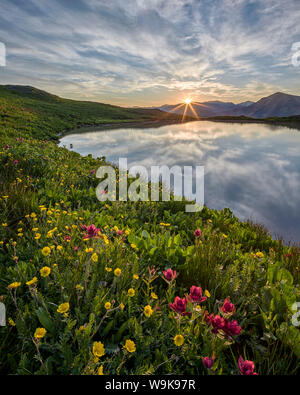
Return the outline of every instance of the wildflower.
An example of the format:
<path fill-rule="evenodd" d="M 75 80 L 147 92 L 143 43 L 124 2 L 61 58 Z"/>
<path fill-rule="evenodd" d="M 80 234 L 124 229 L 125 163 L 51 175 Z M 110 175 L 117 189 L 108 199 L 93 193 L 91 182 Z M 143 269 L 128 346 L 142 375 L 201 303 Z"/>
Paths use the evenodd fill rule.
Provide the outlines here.
<path fill-rule="evenodd" d="M 84 290 L 84 287 L 82 285 L 78 284 L 77 283 L 76 288 L 77 290 L 82 291 Z"/>
<path fill-rule="evenodd" d="M 139 276 L 136 274 L 134 274 L 133 277 L 136 281 L 137 280 L 139 279 Z"/>
<path fill-rule="evenodd" d="M 131 287 L 128 291 L 128 296 L 133 297 L 135 294 L 135 290 L 132 288 Z"/>
<path fill-rule="evenodd" d="M 60 304 L 57 310 L 58 313 L 64 314 L 68 312 L 70 307 L 68 302 Z"/>
<path fill-rule="evenodd" d="M 229 314 L 233 314 L 235 310 L 235 305 L 231 303 L 230 304 L 230 299 L 228 296 L 225 300 L 221 309 L 224 312 L 222 313 Z"/>
<path fill-rule="evenodd" d="M 18 164 L 18 160 L 16 158 L 14 161 L 15 166 L 16 165 Z"/>
<path fill-rule="evenodd" d="M 8 319 L 8 323 L 12 326 L 16 326 L 15 322 L 14 321 L 10 316 Z"/>
<path fill-rule="evenodd" d="M 122 235 L 124 231 L 123 230 L 119 230 L 115 233 L 119 236 L 121 236 Z"/>
<path fill-rule="evenodd" d="M 113 269 L 109 267 L 105 267 L 105 269 L 107 272 L 111 272 L 112 270 Z"/>
<path fill-rule="evenodd" d="M 128 352 L 132 353 L 136 351 L 136 347 L 134 341 L 132 341 L 129 339 L 127 339 L 125 343 L 124 349 L 125 348 Z"/>
<path fill-rule="evenodd" d="M 181 298 L 177 296 L 175 299 L 174 303 L 169 303 L 169 307 L 174 311 L 179 314 L 184 316 L 189 314 L 190 313 L 186 312 L 187 303 L 187 299 L 185 298 Z"/>
<path fill-rule="evenodd" d="M 93 248 L 86 248 L 85 251 L 86 253 L 90 253 L 93 252 Z"/>
<path fill-rule="evenodd" d="M 206 289 L 204 293 L 207 298 L 210 298 L 211 295 L 209 291 L 207 290 Z"/>
<path fill-rule="evenodd" d="M 184 341 L 184 337 L 183 336 L 179 334 L 180 335 L 176 335 L 174 338 L 174 344 L 179 347 L 183 345 Z"/>
<path fill-rule="evenodd" d="M 30 286 L 36 284 L 38 280 L 37 277 L 33 277 L 32 280 L 31 280 L 27 282 L 26 281 L 26 285 Z"/>
<path fill-rule="evenodd" d="M 93 170 L 90 170 L 90 174 L 93 175 L 95 172 L 94 168 Z"/>
<path fill-rule="evenodd" d="M 151 318 L 149 317 L 153 314 L 153 310 L 150 305 L 148 305 L 144 307 L 144 314 L 147 318 Z"/>
<path fill-rule="evenodd" d="M 98 255 L 95 253 L 94 253 L 91 258 L 93 262 L 96 262 L 94 263 L 98 262 Z"/>
<path fill-rule="evenodd" d="M 44 267 L 40 269 L 40 273 L 42 277 L 48 277 L 50 275 L 51 269 L 50 267 L 46 266 L 44 266 Z"/>
<path fill-rule="evenodd" d="M 88 232 L 83 236 L 86 238 L 92 238 L 96 237 L 101 230 L 98 227 L 97 229 L 93 223 L 92 225 L 88 226 L 84 225 L 80 228 L 83 228 L 81 229 Z"/>
<path fill-rule="evenodd" d="M 131 246 L 133 249 L 137 249 L 137 248 L 136 244 L 132 243 L 131 242 Z"/>
<path fill-rule="evenodd" d="M 213 366 L 215 359 L 214 353 L 211 358 L 209 357 L 203 357 L 202 360 L 204 365 L 207 369 L 211 369 L 212 365 Z"/>
<path fill-rule="evenodd" d="M 35 240 L 36 240 L 40 239 L 41 235 L 40 233 L 36 233 L 35 238 L 34 236 Z"/>
<path fill-rule="evenodd" d="M 42 254 L 46 257 L 50 255 L 51 251 L 52 250 L 48 247 L 44 247 L 42 250 Z"/>
<path fill-rule="evenodd" d="M 8 285 L 8 289 L 14 289 L 18 288 L 21 284 L 21 282 L 14 282 Z"/>
<path fill-rule="evenodd" d="M 151 297 L 154 299 L 158 299 L 158 296 L 153 292 L 151 292 Z"/>
<path fill-rule="evenodd" d="M 167 281 L 171 281 L 176 278 L 177 274 L 176 276 L 176 271 L 174 271 L 170 268 L 163 272 L 164 275 L 167 280 Z"/>
<path fill-rule="evenodd" d="M 125 307 L 123 303 L 120 303 L 119 308 L 123 311 Z"/>
<path fill-rule="evenodd" d="M 47 331 L 46 330 L 45 328 L 38 328 L 35 330 L 34 337 L 36 339 L 41 339 L 45 336 Z"/>
<path fill-rule="evenodd" d="M 202 295 L 202 291 L 201 287 L 192 286 L 190 289 L 189 300 L 194 303 L 199 303 L 204 302 L 207 298 L 203 296 Z"/>
<path fill-rule="evenodd" d="M 118 277 L 120 276 L 122 272 L 120 268 L 116 268 L 114 271 L 114 275 Z"/>
<path fill-rule="evenodd" d="M 109 310 L 111 307 L 111 303 L 110 302 L 106 302 L 104 306 L 106 310 Z"/>
<path fill-rule="evenodd" d="M 7 227 L 7 223 L 2 223 L 2 227 Z"/>
<path fill-rule="evenodd" d="M 194 232 L 194 236 L 197 238 L 199 238 L 203 235 L 202 234 L 200 229 L 196 229 Z"/>
<path fill-rule="evenodd" d="M 256 374 L 258 373 L 254 372 L 255 366 L 253 361 L 245 360 L 240 356 L 238 361 L 238 365 L 240 373 L 243 375 L 258 375 Z"/>
<path fill-rule="evenodd" d="M 63 247 L 59 245 L 58 247 L 57 245 L 57 250 L 60 251 L 64 248 Z"/>
<path fill-rule="evenodd" d="M 66 242 L 70 242 L 71 237 L 68 235 L 66 235 L 64 239 Z"/>
<path fill-rule="evenodd" d="M 101 341 L 97 342 L 94 342 L 93 344 L 93 348 L 92 353 L 93 351 L 94 356 L 99 358 L 103 356 L 105 354 L 105 350 L 104 346 Z"/>
<path fill-rule="evenodd" d="M 104 375 L 103 370 L 103 365 L 101 365 L 98 370 L 98 375 Z"/>
<path fill-rule="evenodd" d="M 264 254 L 263 253 L 259 251 L 259 253 L 258 251 L 255 255 L 257 256 L 255 257 L 262 258 L 264 257 Z"/>

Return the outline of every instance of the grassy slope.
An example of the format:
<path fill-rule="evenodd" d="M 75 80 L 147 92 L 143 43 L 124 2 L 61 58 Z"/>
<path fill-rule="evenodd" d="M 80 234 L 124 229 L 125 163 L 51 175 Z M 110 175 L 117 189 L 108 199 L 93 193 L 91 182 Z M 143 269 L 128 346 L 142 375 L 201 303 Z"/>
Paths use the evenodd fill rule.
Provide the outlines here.
<path fill-rule="evenodd" d="M 84 101 L 78 101 L 61 98 L 31 87 L 17 86 L 0 86 L 0 115 L 1 125 L 5 132 L 12 135 L 16 135 L 16 130 L 25 137 L 26 135 L 42 139 L 58 139 L 58 132 L 65 132 L 83 126 L 91 126 L 101 124 L 107 124 L 125 122 L 162 121 L 174 121 L 179 120 L 181 116 L 174 114 L 167 114 L 158 110 L 130 109 L 99 103 Z"/>
<path fill-rule="evenodd" d="M 255 370 L 261 374 L 299 374 L 300 332 L 291 323 L 293 301 L 299 299 L 299 249 L 286 247 L 271 238 L 265 230 L 258 226 L 239 222 L 228 209 L 221 211 L 205 209 L 197 214 L 186 214 L 182 202 L 149 203 L 100 203 L 95 196 L 95 189 L 99 182 L 91 172 L 103 164 L 100 160 L 86 157 L 29 136 L 54 137 L 56 132 L 66 127 L 63 118 L 57 115 L 58 105 L 45 100 L 21 98 L 6 92 L 0 96 L 5 98 L 5 109 L 0 128 L 0 295 L 14 324 L 0 329 L 0 373 L 93 374 L 103 363 L 104 373 L 176 373 L 207 374 L 200 357 L 215 353 L 216 359 L 213 371 L 217 374 L 238 374 L 237 361 L 239 355 L 255 361 Z M 222 303 L 228 295 L 236 307 L 235 318 L 243 328 L 242 333 L 231 340 L 211 333 L 202 318 L 204 310 L 217 314 Z M 193 312 L 193 322 L 184 316 L 179 327 L 167 304 L 188 292 L 191 284 L 209 290 L 211 296 L 202 304 L 203 310 L 199 313 Z M 103 237 L 83 241 L 82 224 L 94 224 L 102 230 Z M 41 358 L 35 358 L 37 350 L 32 337 L 37 327 L 44 327 L 48 331 L 39 348 Z M 176 283 L 168 286 L 162 278 L 162 271 L 170 267 L 178 271 Z M 107 350 L 98 362 L 92 356 L 93 341 L 101 341 Z M 135 341 L 137 352 L 130 354 L 122 351 L 127 338 Z M 70 313 L 65 317 L 57 312 L 57 306 L 64 302 L 70 302 Z M 181 347 L 174 346 L 173 339 L 178 332 L 184 336 L 186 343 Z M 143 309 L 148 303 L 155 311 L 149 319 L 144 316 Z M 45 266 L 51 267 L 51 274 L 43 279 L 39 270 Z M 22 284 L 14 291 L 8 291 L 7 285 L 16 281 Z M 51 248 L 51 255 L 47 258 L 40 252 L 45 245 Z M 155 266 L 158 278 L 149 276 L 148 266 Z M 192 235 L 197 227 L 202 231 L 201 242 Z M 37 276 L 37 295 L 34 287 L 25 284 Z M 88 247 L 98 254 L 98 262 L 93 262 Z M 113 271 L 116 267 L 122 270 L 121 278 L 114 276 Z M 114 308 L 107 313 L 104 306 L 109 300 Z M 134 288 L 135 296 L 131 299 L 126 293 L 129 288 Z M 119 237 L 116 233 L 117 228 L 129 231 Z M 21 137 L 24 130 L 25 141 L 16 141 L 15 136 Z M 150 292 L 154 292 L 159 299 L 153 299 Z M 125 305 L 124 311 L 118 307 L 121 302 Z M 134 279 L 132 274 L 138 274 L 140 279 Z"/>

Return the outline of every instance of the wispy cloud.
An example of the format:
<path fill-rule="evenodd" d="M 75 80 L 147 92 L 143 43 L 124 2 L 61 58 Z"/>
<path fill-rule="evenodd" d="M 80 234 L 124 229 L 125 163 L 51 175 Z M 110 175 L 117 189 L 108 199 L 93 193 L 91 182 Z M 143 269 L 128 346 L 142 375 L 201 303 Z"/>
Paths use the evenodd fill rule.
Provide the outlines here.
<path fill-rule="evenodd" d="M 262 94 L 282 90 L 296 94 L 300 93 L 300 68 L 293 67 L 290 61 L 292 43 L 300 40 L 300 9 L 298 0 L 214 0 L 208 1 L 186 0 L 113 0 L 109 2 L 100 0 L 79 0 L 72 2 L 65 0 L 29 0 L 25 2 L 14 0 L 1 0 L 0 39 L 7 46 L 7 68 L 0 68 L 0 83 L 31 84 L 66 97 L 97 100 L 120 104 L 147 105 L 177 102 L 186 95 L 191 95 L 196 101 L 215 98 L 239 100 L 258 99 Z"/>

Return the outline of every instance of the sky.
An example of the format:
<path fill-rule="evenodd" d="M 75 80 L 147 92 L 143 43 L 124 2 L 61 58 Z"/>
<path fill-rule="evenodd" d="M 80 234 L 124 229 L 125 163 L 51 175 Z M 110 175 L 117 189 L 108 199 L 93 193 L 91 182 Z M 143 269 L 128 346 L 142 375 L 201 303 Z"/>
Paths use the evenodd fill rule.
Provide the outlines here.
<path fill-rule="evenodd" d="M 1 0 L 0 23 L 0 43 L 4 43 L 6 48 L 6 67 L 0 67 L 0 84 L 12 84 L 31 85 L 66 98 L 97 101 L 124 106 L 155 106 L 180 103 L 188 97 L 195 101 L 217 100 L 239 102 L 250 100 L 255 101 L 278 91 L 300 95 L 300 66 L 293 65 L 292 58 L 297 55 L 292 49 L 293 43 L 298 43 L 300 53 L 300 0 L 25 0 Z"/>

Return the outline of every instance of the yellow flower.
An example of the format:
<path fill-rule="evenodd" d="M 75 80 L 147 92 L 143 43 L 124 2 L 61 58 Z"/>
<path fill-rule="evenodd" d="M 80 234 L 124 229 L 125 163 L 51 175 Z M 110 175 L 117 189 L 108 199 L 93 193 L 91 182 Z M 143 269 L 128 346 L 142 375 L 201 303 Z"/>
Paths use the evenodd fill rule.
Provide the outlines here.
<path fill-rule="evenodd" d="M 8 323 L 12 326 L 16 326 L 15 322 L 14 321 L 10 316 L 8 319 Z"/>
<path fill-rule="evenodd" d="M 105 353 L 105 349 L 103 344 L 99 341 L 100 342 L 94 342 L 93 345 L 93 351 L 92 351 L 95 357 L 102 357 Z"/>
<path fill-rule="evenodd" d="M 119 308 L 123 311 L 125 307 L 123 303 L 120 303 Z"/>
<path fill-rule="evenodd" d="M 51 269 L 50 267 L 46 266 L 44 266 L 44 267 L 40 269 L 40 273 L 42 277 L 46 277 L 50 275 Z"/>
<path fill-rule="evenodd" d="M 4 227 L 7 227 L 7 223 L 2 223 L 3 228 Z"/>
<path fill-rule="evenodd" d="M 14 289 L 18 288 L 21 284 L 21 282 L 14 282 L 8 285 L 8 289 Z"/>
<path fill-rule="evenodd" d="M 158 299 L 158 296 L 153 292 L 151 292 L 151 297 L 154 299 Z"/>
<path fill-rule="evenodd" d="M 37 328 L 34 334 L 34 338 L 37 339 L 41 339 L 45 336 L 47 331 L 46 330 L 45 328 Z"/>
<path fill-rule="evenodd" d="M 93 262 L 96 262 L 94 263 L 98 262 L 98 255 L 95 253 L 94 253 L 91 258 Z"/>
<path fill-rule="evenodd" d="M 90 253 L 93 252 L 93 248 L 87 248 L 85 249 L 86 253 Z"/>
<path fill-rule="evenodd" d="M 103 370 L 103 365 L 101 365 L 98 370 L 98 375 L 104 375 Z"/>
<path fill-rule="evenodd" d="M 112 270 L 113 269 L 109 267 L 105 267 L 105 269 L 107 272 L 111 272 Z"/>
<path fill-rule="evenodd" d="M 122 272 L 120 268 L 116 268 L 114 271 L 114 275 L 116 276 L 120 276 Z"/>
<path fill-rule="evenodd" d="M 137 247 L 134 243 L 131 243 L 131 247 L 134 249 L 138 248 Z"/>
<path fill-rule="evenodd" d="M 104 306 L 106 310 L 109 310 L 111 307 L 111 303 L 110 302 L 106 302 Z"/>
<path fill-rule="evenodd" d="M 50 252 L 51 254 L 51 249 L 49 247 L 45 247 L 42 249 L 42 253 L 45 257 L 49 256 Z"/>
<path fill-rule="evenodd" d="M 180 345 L 181 347 L 184 342 L 184 337 L 181 335 L 176 335 L 174 338 L 174 344 L 179 347 Z"/>
<path fill-rule="evenodd" d="M 27 282 L 26 281 L 26 285 L 30 286 L 36 284 L 38 280 L 37 277 L 33 277 L 32 280 L 31 280 Z"/>
<path fill-rule="evenodd" d="M 135 290 L 132 288 L 131 287 L 128 291 L 128 296 L 133 297 L 135 294 Z"/>
<path fill-rule="evenodd" d="M 209 298 L 211 295 L 209 291 L 207 290 L 206 289 L 204 293 L 205 295 L 205 296 Z"/>
<path fill-rule="evenodd" d="M 125 343 L 124 349 L 125 348 L 128 352 L 132 353 L 136 351 L 136 347 L 134 341 L 132 341 L 129 339 L 127 339 Z"/>
<path fill-rule="evenodd" d="M 62 313 L 60 314 L 64 314 L 64 313 L 68 312 L 70 307 L 68 302 L 60 304 L 57 310 L 57 312 Z"/>
<path fill-rule="evenodd" d="M 40 233 L 36 233 L 35 237 L 33 237 L 37 240 L 40 239 L 41 235 Z"/>
<path fill-rule="evenodd" d="M 57 250 L 60 251 L 64 248 L 63 247 L 59 245 L 58 247 L 57 245 Z"/>
<path fill-rule="evenodd" d="M 77 291 L 78 290 L 83 291 L 84 289 L 84 287 L 82 285 L 78 284 L 76 286 Z"/>
<path fill-rule="evenodd" d="M 139 279 L 139 276 L 136 274 L 135 275 L 134 273 L 133 278 L 137 280 Z"/>
<path fill-rule="evenodd" d="M 150 305 L 148 305 L 144 307 L 144 313 L 147 318 L 148 318 L 153 314 L 153 310 Z"/>

